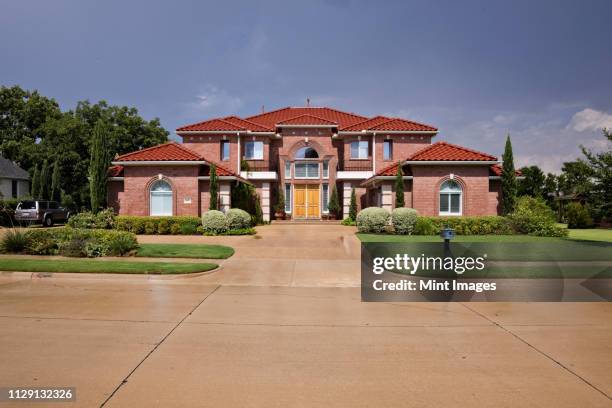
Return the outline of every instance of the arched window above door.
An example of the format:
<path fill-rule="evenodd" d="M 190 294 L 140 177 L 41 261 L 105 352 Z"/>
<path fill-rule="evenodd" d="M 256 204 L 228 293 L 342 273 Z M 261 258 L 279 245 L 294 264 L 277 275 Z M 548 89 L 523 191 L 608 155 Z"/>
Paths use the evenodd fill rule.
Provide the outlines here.
<path fill-rule="evenodd" d="M 319 156 L 316 150 L 311 147 L 306 146 L 301 148 L 297 151 L 295 155 L 295 159 L 317 159 L 320 157 Z"/>

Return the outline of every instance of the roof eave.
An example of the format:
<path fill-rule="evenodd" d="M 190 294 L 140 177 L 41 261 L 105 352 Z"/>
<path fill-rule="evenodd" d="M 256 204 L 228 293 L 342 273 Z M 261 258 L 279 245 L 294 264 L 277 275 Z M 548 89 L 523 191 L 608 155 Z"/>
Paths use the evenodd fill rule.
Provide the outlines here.
<path fill-rule="evenodd" d="M 500 163 L 496 160 L 487 161 L 467 160 L 433 160 L 408 160 L 403 163 L 405 164 L 418 165 L 450 165 L 448 164 L 455 165 L 459 164 L 466 165 L 488 165 Z"/>
<path fill-rule="evenodd" d="M 131 166 L 137 166 L 160 165 L 174 165 L 172 166 L 181 165 L 206 165 L 210 163 L 203 160 L 133 160 L 131 161 L 115 161 L 111 162 L 112 165 Z"/>

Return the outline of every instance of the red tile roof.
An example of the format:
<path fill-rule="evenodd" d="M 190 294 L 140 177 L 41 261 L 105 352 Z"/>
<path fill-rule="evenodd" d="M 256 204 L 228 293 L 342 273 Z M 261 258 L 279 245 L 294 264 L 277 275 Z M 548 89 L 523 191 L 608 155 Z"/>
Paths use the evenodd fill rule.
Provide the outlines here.
<path fill-rule="evenodd" d="M 502 165 L 498 164 L 497 164 L 490 166 L 490 175 L 495 176 L 501 176 L 502 172 Z M 515 170 L 516 177 L 517 176 L 522 176 L 522 172 L 519 170 Z"/>
<path fill-rule="evenodd" d="M 116 158 L 115 161 L 199 161 L 204 159 L 193 151 L 175 142 L 169 142 L 122 155 Z"/>
<path fill-rule="evenodd" d="M 218 118 L 215 118 L 210 120 L 184 126 L 177 129 L 177 132 L 186 131 L 245 131 L 246 129 L 242 125 L 238 125 L 234 123 L 236 121 L 230 121 Z"/>
<path fill-rule="evenodd" d="M 417 152 L 407 159 L 409 161 L 497 161 L 496 157 L 488 154 L 445 142 L 437 142 Z"/>
<path fill-rule="evenodd" d="M 124 168 L 123 166 L 118 165 L 116 166 L 110 166 L 107 170 L 107 176 L 110 177 L 119 177 L 123 176 L 123 172 Z"/>
<path fill-rule="evenodd" d="M 399 118 L 395 118 L 371 127 L 367 129 L 373 131 L 415 131 L 434 132 L 438 129 L 432 126 L 412 121 L 406 120 Z"/>
<path fill-rule="evenodd" d="M 271 132 L 275 130 L 277 125 L 337 125 L 341 131 L 363 131 L 415 131 L 436 132 L 437 128 L 424 124 L 399 118 L 391 118 L 383 116 L 378 116 L 371 118 L 326 107 L 288 107 L 256 115 L 243 119 L 236 116 L 230 116 L 222 118 L 216 118 L 177 128 L 177 132 L 196 131 L 210 131 L 214 132 L 235 131 Z"/>
<path fill-rule="evenodd" d="M 271 128 L 281 122 L 304 115 L 308 115 L 316 117 L 338 124 L 339 127 L 348 126 L 363 121 L 368 118 L 362 116 L 326 107 L 288 107 L 245 118 L 248 120 Z"/>
<path fill-rule="evenodd" d="M 248 130 L 256 132 L 269 132 L 275 130 L 272 128 L 268 128 L 259 124 L 240 118 L 236 116 L 230 116 L 223 118 L 223 120 L 237 126 L 241 126 L 244 130 Z"/>
<path fill-rule="evenodd" d="M 329 120 L 316 116 L 307 114 L 303 114 L 298 116 L 281 121 L 276 124 L 279 125 L 338 125 L 338 123 L 333 121 Z"/>
<path fill-rule="evenodd" d="M 209 160 L 188 148 L 176 142 L 170 142 L 118 156 L 114 161 L 204 161 L 216 166 L 218 176 L 233 176 L 245 181 L 234 172 L 223 166 Z M 109 177 L 116 177 L 123 174 L 123 166 L 117 165 L 109 168 L 108 173 Z"/>

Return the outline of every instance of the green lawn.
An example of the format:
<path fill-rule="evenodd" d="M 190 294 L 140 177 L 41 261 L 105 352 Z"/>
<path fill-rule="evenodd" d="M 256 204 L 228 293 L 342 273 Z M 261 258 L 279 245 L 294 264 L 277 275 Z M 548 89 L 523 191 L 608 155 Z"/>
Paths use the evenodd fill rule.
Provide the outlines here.
<path fill-rule="evenodd" d="M 41 259 L 26 259 L 4 258 L 0 260 L 0 271 L 42 272 L 96 273 L 142 274 L 183 274 L 208 271 L 217 267 L 218 265 L 210 263 L 189 263 L 114 261 L 109 261 L 93 259 L 80 259 L 80 258 L 61 260 Z"/>
<path fill-rule="evenodd" d="M 138 257 L 150 257 L 173 258 L 193 258 L 216 259 L 224 259 L 228 258 L 234 254 L 234 249 L 230 247 L 219 245 L 197 244 L 140 244 L 137 254 Z"/>
<path fill-rule="evenodd" d="M 612 229 L 573 229 L 569 231 L 569 239 L 578 240 L 601 241 L 608 242 L 612 242 Z"/>

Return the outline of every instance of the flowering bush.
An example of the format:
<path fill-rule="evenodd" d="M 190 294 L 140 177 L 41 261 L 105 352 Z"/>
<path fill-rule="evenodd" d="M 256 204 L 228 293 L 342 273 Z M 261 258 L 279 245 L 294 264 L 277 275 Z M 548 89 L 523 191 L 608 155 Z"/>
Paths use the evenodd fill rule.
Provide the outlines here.
<path fill-rule="evenodd" d="M 360 211 L 357 215 L 356 220 L 356 224 L 359 232 L 368 232 L 379 233 L 384 232 L 389 222 L 390 215 L 388 211 L 385 209 L 377 207 L 369 207 Z"/>
<path fill-rule="evenodd" d="M 227 211 L 226 216 L 228 223 L 228 228 L 231 230 L 245 229 L 251 227 L 251 218 L 250 214 L 243 210 L 238 208 L 234 208 Z"/>
<path fill-rule="evenodd" d="M 409 208 L 400 207 L 393 210 L 391 216 L 391 220 L 395 233 L 403 235 L 411 234 L 413 231 L 417 220 L 418 214 L 416 210 Z"/>
<path fill-rule="evenodd" d="M 211 210 L 203 214 L 202 219 L 202 224 L 205 233 L 216 234 L 220 234 L 226 232 L 228 229 L 228 221 L 225 215 L 220 211 L 215 210 Z"/>

